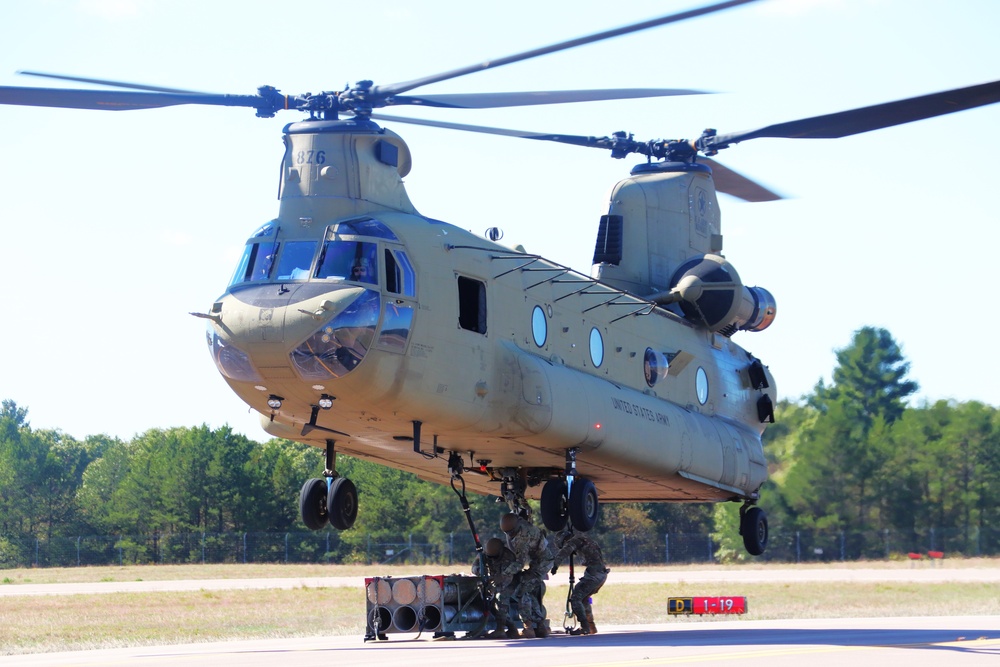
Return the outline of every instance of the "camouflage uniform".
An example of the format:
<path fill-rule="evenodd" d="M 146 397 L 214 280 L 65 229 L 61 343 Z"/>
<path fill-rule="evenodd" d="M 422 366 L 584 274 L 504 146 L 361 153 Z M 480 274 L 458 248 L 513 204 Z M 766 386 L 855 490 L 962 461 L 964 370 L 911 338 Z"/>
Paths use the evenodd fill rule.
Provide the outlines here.
<path fill-rule="evenodd" d="M 496 620 L 496 629 L 489 636 L 493 638 L 502 638 L 507 637 L 504 629 L 511 629 L 516 637 L 516 612 L 511 609 L 511 603 L 516 587 L 517 576 L 505 572 L 515 561 L 515 554 L 498 539 L 492 538 L 487 544 L 482 559 L 476 558 L 472 566 L 472 574 L 479 576 L 485 574 L 494 592 L 494 605 L 493 609 Z M 485 565 L 485 573 L 481 572 L 480 562 Z M 491 544 L 496 539 L 497 545 Z M 490 555 L 495 550 L 497 555 Z"/>
<path fill-rule="evenodd" d="M 599 591 L 606 581 L 610 569 L 606 567 L 600 546 L 598 543 L 581 532 L 574 532 L 568 527 L 558 533 L 555 539 L 558 550 L 554 558 L 556 566 L 568 557 L 575 554 L 586 567 L 584 574 L 574 586 L 570 599 L 570 603 L 573 613 L 580 625 L 580 634 L 593 634 L 597 632 L 594 622 L 592 607 L 589 599 Z"/>
<path fill-rule="evenodd" d="M 520 614 L 525 626 L 524 636 L 547 636 L 546 614 L 542 601 L 544 594 L 544 582 L 553 563 L 553 556 L 544 532 L 526 519 L 518 518 L 512 529 L 506 532 L 508 546 L 515 556 L 514 561 L 503 572 L 514 575 L 520 572 L 520 581 L 514 596 L 518 603 Z"/>

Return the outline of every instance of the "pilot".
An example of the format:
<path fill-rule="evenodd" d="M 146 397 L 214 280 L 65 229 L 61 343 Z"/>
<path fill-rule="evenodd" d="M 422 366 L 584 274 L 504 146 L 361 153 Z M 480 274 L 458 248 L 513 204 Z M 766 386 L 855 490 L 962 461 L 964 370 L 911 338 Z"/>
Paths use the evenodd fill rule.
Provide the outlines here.
<path fill-rule="evenodd" d="M 553 563 L 553 555 L 543 531 L 525 519 L 513 513 L 507 513 L 501 518 L 500 526 L 507 538 L 507 545 L 514 554 L 514 561 L 503 571 L 512 575 L 520 574 L 520 581 L 514 594 L 517 601 L 524 626 L 521 636 L 525 638 L 546 638 L 549 634 L 543 602 L 545 587 L 544 582 Z"/>
<path fill-rule="evenodd" d="M 496 627 L 486 638 L 494 639 L 514 638 L 518 637 L 515 621 L 516 612 L 511 609 L 511 603 L 515 590 L 518 576 L 505 572 L 515 559 L 514 553 L 498 538 L 491 538 L 486 543 L 482 561 L 477 557 L 472 566 L 472 571 L 476 576 L 485 574 L 494 592 L 493 599 Z M 480 571 L 480 561 L 485 565 L 485 573 Z"/>
<path fill-rule="evenodd" d="M 350 280 L 354 281 L 374 284 L 376 281 L 375 277 L 371 269 L 370 263 L 366 259 L 362 259 L 356 262 L 352 268 Z"/>
<path fill-rule="evenodd" d="M 574 614 L 580 626 L 569 633 L 575 635 L 597 634 L 590 598 L 598 592 L 605 583 L 610 570 L 605 564 L 600 545 L 594 540 L 581 532 L 574 532 L 572 526 L 568 526 L 557 533 L 554 539 L 557 548 L 551 573 L 555 574 L 561 561 L 573 555 L 578 555 L 586 568 L 585 572 L 573 589 L 570 599 L 570 604 Z"/>

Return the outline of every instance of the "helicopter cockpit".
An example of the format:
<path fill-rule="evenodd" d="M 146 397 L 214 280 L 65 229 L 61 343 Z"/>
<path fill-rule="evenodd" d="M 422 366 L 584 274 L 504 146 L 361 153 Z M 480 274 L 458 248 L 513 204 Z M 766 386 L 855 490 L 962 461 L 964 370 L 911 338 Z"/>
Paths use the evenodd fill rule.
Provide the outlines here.
<path fill-rule="evenodd" d="M 335 223 L 328 228 L 317 259 L 316 254 L 320 242 L 314 239 L 278 241 L 280 228 L 276 221 L 267 222 L 253 233 L 229 284 L 232 288 L 243 283 L 300 281 L 314 279 L 358 282 L 373 285 L 379 285 L 378 242 L 364 239 L 380 239 L 399 244 L 398 238 L 386 225 L 372 218 Z M 386 288 L 388 292 L 414 296 L 412 268 L 403 250 L 387 248 L 385 253 L 386 273 Z"/>
<path fill-rule="evenodd" d="M 279 221 L 275 220 L 262 225 L 250 236 L 227 291 L 239 301 L 261 307 L 287 306 L 282 339 L 289 343 L 302 341 L 288 353 L 288 363 L 302 379 L 316 381 L 341 377 L 355 368 L 374 345 L 391 352 L 403 353 L 412 325 L 415 305 L 406 301 L 415 297 L 415 271 L 397 236 L 383 222 L 368 217 L 331 224 L 321 238 L 282 238 Z M 248 332 L 225 338 L 210 324 L 209 345 L 221 373 L 233 380 L 256 381 L 259 377 L 246 354 L 239 349 Z M 320 311 L 311 313 L 296 305 L 309 299 L 325 298 Z M 330 309 L 326 322 L 315 321 L 324 308 Z M 305 332 L 293 323 L 293 319 L 310 328 Z M 276 283 L 281 286 L 276 297 L 273 287 Z M 383 292 L 387 300 L 382 308 Z M 274 340 L 269 333 L 264 339 Z"/>

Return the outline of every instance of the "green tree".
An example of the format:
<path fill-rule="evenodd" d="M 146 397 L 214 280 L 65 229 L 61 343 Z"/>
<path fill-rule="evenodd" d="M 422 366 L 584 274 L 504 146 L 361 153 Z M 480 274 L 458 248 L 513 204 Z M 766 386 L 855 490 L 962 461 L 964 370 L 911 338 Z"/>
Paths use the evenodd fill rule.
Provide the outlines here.
<path fill-rule="evenodd" d="M 908 410 L 894 426 L 892 436 L 894 458 L 888 467 L 891 473 L 885 488 L 884 501 L 888 506 L 893 528 L 907 536 L 910 550 L 918 551 L 934 548 L 978 554 L 980 536 L 996 523 L 995 508 L 1000 497 L 996 490 L 1000 477 L 997 454 L 1000 438 L 995 427 L 997 410 L 976 402 L 957 404 L 940 401 L 930 405 Z M 932 528 L 941 529 L 936 538 L 929 533 Z"/>
<path fill-rule="evenodd" d="M 886 330 L 866 327 L 856 331 L 850 345 L 837 351 L 838 366 L 833 370 L 833 384 L 827 388 L 821 381 L 808 403 L 820 413 L 803 431 L 795 449 L 795 460 L 782 487 L 797 529 L 850 531 L 852 537 L 867 531 L 877 531 L 888 526 L 883 495 L 889 476 L 886 465 L 894 456 L 890 435 L 891 425 L 905 413 L 905 399 L 916 390 L 917 384 L 904 378 L 909 368 L 899 347 Z M 861 555 L 873 547 L 871 543 L 860 542 L 848 548 L 855 555 Z"/>
<path fill-rule="evenodd" d="M 13 400 L 4 400 L 0 412 L 0 532 L 13 537 L 24 537 L 34 532 L 30 518 L 33 514 L 30 501 L 30 486 L 37 478 L 38 463 L 34 454 L 33 440 L 27 418 L 27 409 L 19 408 Z"/>
<path fill-rule="evenodd" d="M 850 407 L 850 417 L 861 421 L 866 433 L 878 418 L 890 424 L 901 416 L 906 407 L 905 400 L 918 389 L 917 383 L 904 378 L 909 371 L 909 364 L 905 359 L 899 346 L 886 329 L 872 327 L 863 327 L 854 333 L 851 345 L 836 351 L 837 366 L 833 369 L 833 384 L 827 388 L 821 379 L 810 403 L 825 412 L 831 404 L 838 403 Z"/>
<path fill-rule="evenodd" d="M 28 411 L 17 406 L 13 401 L 5 400 L 0 411 L 0 532 L 22 538 L 50 538 L 56 535 L 71 534 L 80 530 L 78 509 L 75 499 L 85 469 L 102 451 L 103 443 L 99 438 L 80 442 L 62 432 L 49 430 L 34 431 L 27 420 Z"/>

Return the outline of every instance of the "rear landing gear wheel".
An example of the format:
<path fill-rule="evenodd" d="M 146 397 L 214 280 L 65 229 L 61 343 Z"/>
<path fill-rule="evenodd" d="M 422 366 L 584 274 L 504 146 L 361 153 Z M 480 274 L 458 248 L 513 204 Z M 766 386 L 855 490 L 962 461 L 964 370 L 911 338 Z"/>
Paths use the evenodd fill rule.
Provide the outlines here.
<path fill-rule="evenodd" d="M 332 480 L 326 500 L 326 508 L 330 523 L 335 529 L 342 530 L 350 529 L 353 525 L 357 516 L 358 508 L 358 497 L 355 484 L 345 477 L 339 477 Z"/>
<path fill-rule="evenodd" d="M 758 507 L 750 507 L 741 518 L 740 533 L 743 538 L 745 548 L 750 555 L 758 556 L 764 553 L 768 539 L 768 525 L 766 513 Z"/>
<path fill-rule="evenodd" d="M 547 529 L 554 532 L 561 530 L 565 527 L 569 517 L 567 508 L 568 502 L 566 494 L 566 482 L 561 479 L 550 479 L 543 486 L 540 502 L 540 511 L 543 523 Z"/>
<path fill-rule="evenodd" d="M 591 480 L 584 478 L 578 478 L 573 481 L 569 499 L 569 517 L 575 530 L 590 531 L 597 522 L 599 505 L 596 487 Z"/>
<path fill-rule="evenodd" d="M 300 492 L 300 510 L 303 522 L 310 530 L 321 530 L 328 522 L 327 502 L 327 483 L 325 479 L 315 478 L 306 481 Z"/>

